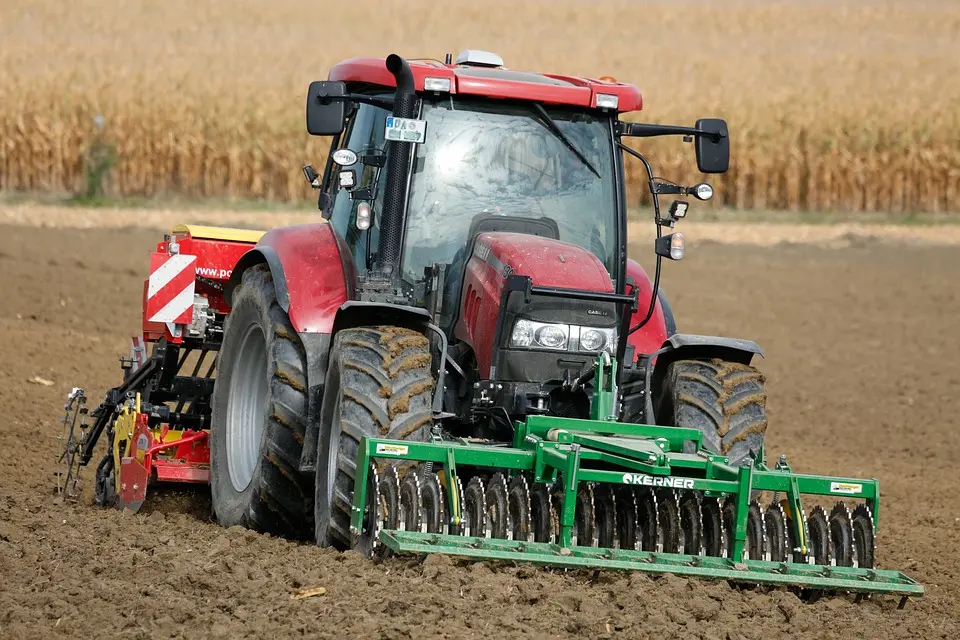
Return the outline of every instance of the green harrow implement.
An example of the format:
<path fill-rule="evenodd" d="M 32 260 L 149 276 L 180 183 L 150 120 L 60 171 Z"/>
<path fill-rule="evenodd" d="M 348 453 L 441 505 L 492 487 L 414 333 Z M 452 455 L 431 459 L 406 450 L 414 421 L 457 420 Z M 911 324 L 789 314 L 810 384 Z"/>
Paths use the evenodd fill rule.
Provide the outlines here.
<path fill-rule="evenodd" d="M 357 548 L 368 553 L 444 553 L 485 560 L 521 561 L 560 567 L 617 569 L 693 576 L 743 583 L 799 587 L 812 594 L 830 591 L 898 594 L 903 605 L 908 597 L 923 595 L 924 586 L 900 572 L 874 568 L 875 539 L 879 518 L 879 484 L 877 480 L 807 475 L 792 472 L 783 456 L 772 469 L 766 466 L 762 452 L 739 468 L 728 465 L 726 457 L 704 450 L 699 430 L 619 423 L 612 417 L 617 365 L 602 356 L 597 363 L 591 421 L 535 415 L 515 424 L 513 445 L 443 438 L 437 430 L 431 443 L 363 438 L 358 454 L 351 529 Z M 840 501 L 828 512 L 816 505 L 807 516 L 800 498 L 805 494 L 858 501 L 852 509 Z M 761 495 L 773 496 L 765 510 L 758 500 Z"/>

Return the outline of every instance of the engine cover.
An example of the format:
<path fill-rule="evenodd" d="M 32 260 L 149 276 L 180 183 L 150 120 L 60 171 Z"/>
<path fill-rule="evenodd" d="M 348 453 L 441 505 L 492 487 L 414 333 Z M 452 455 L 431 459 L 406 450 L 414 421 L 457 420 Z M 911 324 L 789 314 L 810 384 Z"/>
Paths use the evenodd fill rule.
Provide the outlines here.
<path fill-rule="evenodd" d="M 610 277 L 600 260 L 590 252 L 574 244 L 533 235 L 503 232 L 489 232 L 478 235 L 465 269 L 455 336 L 473 348 L 481 378 L 488 378 L 498 345 L 494 345 L 505 278 L 510 275 L 530 276 L 534 285 L 540 286 L 613 293 L 613 286 Z M 521 310 L 523 315 L 536 320 L 612 328 L 616 322 L 615 306 L 608 303 L 554 299 L 535 300 Z M 504 310 L 504 333 L 508 336 L 518 309 Z M 529 351 L 529 359 L 558 358 L 558 352 Z M 579 370 L 582 364 L 593 360 L 591 356 L 570 358 L 570 368 Z M 530 377 L 533 372 L 516 372 L 521 377 Z"/>

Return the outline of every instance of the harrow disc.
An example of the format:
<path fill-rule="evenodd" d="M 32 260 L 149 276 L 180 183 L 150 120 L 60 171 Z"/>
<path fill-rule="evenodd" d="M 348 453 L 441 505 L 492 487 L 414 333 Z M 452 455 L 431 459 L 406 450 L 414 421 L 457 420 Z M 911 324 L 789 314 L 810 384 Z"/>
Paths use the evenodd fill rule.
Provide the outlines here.
<path fill-rule="evenodd" d="M 736 502 L 732 497 L 728 496 L 725 500 L 721 508 L 722 524 L 722 533 L 721 537 L 722 553 L 723 557 L 731 558 L 735 530 L 736 516 Z"/>
<path fill-rule="evenodd" d="M 391 529 L 395 529 L 399 528 L 400 515 L 400 482 L 396 467 L 392 466 L 388 466 L 382 473 L 378 486 L 378 490 L 380 498 L 384 503 L 384 509 L 385 513 L 383 523 L 384 528 Z"/>
<path fill-rule="evenodd" d="M 830 544 L 834 561 L 837 566 L 851 567 L 856 566 L 858 559 L 855 552 L 852 524 L 852 517 L 848 508 L 843 502 L 838 502 L 831 511 L 828 522 L 830 531 Z"/>
<path fill-rule="evenodd" d="M 443 533 L 447 523 L 445 496 L 437 474 L 431 471 L 424 471 L 421 478 L 421 502 L 422 508 L 421 531 L 425 533 Z"/>
<path fill-rule="evenodd" d="M 747 524 L 745 552 L 745 558 L 756 560 L 760 560 L 767 559 L 767 542 L 765 533 L 764 522 L 761 507 L 757 501 L 750 501 L 747 517 Z"/>
<path fill-rule="evenodd" d="M 648 488 L 636 488 L 634 495 L 637 507 L 637 530 L 641 551 L 655 552 L 662 548 L 662 532 L 660 527 L 658 501 L 655 493 Z"/>
<path fill-rule="evenodd" d="M 463 531 L 464 535 L 471 537 L 489 538 L 490 534 L 486 520 L 486 506 L 485 489 L 481 477 L 475 476 L 469 481 L 465 490 L 462 505 Z"/>
<path fill-rule="evenodd" d="M 419 474 L 415 468 L 410 468 L 405 475 L 400 485 L 399 516 L 398 528 L 407 531 L 420 531 L 423 519 L 422 492 Z"/>
<path fill-rule="evenodd" d="M 852 526 L 855 555 L 860 568 L 875 568 L 875 551 L 876 550 L 873 517 L 870 508 L 865 504 L 859 504 L 854 509 L 852 515 Z"/>
<path fill-rule="evenodd" d="M 616 498 L 613 485 L 603 484 L 598 486 L 594 492 L 597 546 L 605 548 L 619 548 L 618 523 L 618 515 L 616 505 Z"/>
<path fill-rule="evenodd" d="M 681 525 L 678 500 L 675 492 L 671 489 L 661 489 L 656 491 L 659 538 L 658 551 L 664 553 L 679 553 L 681 542 Z"/>
<path fill-rule="evenodd" d="M 485 497 L 487 524 L 489 528 L 491 538 L 500 539 L 509 539 L 513 532 L 510 520 L 509 505 L 509 493 L 505 476 L 498 471 L 490 477 Z"/>
<path fill-rule="evenodd" d="M 703 527 L 699 495 L 693 491 L 684 491 L 679 501 L 680 535 L 680 551 L 685 554 L 692 555 L 702 555 L 702 533 Z"/>
<path fill-rule="evenodd" d="M 556 511 L 553 506 L 550 487 L 543 483 L 535 483 L 530 498 L 531 528 L 534 541 L 538 542 L 555 543 L 559 537 L 559 523 Z"/>
<path fill-rule="evenodd" d="M 703 551 L 705 556 L 719 557 L 723 556 L 725 552 L 723 532 L 722 510 L 718 499 L 714 497 L 704 497 L 700 505 L 702 521 L 702 537 Z"/>
<path fill-rule="evenodd" d="M 597 547 L 597 531 L 594 495 L 592 486 L 586 483 L 581 483 L 576 498 L 575 516 L 573 530 L 571 536 L 571 544 L 575 545 Z"/>
<path fill-rule="evenodd" d="M 617 520 L 616 534 L 620 549 L 639 550 L 641 546 L 641 538 L 638 523 L 638 508 L 634 490 L 630 487 L 618 487 L 614 497 Z"/>
<path fill-rule="evenodd" d="M 509 519 L 512 525 L 512 540 L 532 541 L 532 513 L 530 492 L 526 480 L 521 473 L 514 477 L 509 486 L 508 501 Z"/>
<path fill-rule="evenodd" d="M 832 565 L 831 553 L 830 532 L 826 513 L 821 506 L 815 506 L 807 519 L 808 533 L 807 541 L 808 551 L 808 557 L 813 559 L 814 564 L 823 565 Z"/>
<path fill-rule="evenodd" d="M 787 524 L 786 517 L 780 504 L 775 502 L 768 506 L 763 516 L 769 560 L 778 562 L 786 561 L 790 550 L 787 533 Z"/>

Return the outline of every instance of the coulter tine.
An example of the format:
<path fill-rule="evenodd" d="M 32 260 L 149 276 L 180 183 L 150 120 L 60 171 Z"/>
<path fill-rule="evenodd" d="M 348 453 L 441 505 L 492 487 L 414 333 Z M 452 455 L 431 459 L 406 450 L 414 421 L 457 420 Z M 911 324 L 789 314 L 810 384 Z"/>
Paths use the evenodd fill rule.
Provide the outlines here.
<path fill-rule="evenodd" d="M 464 535 L 464 524 L 463 520 L 464 502 L 464 492 L 461 480 L 459 475 L 455 475 L 455 483 L 452 484 L 448 482 L 447 491 L 456 491 L 457 503 L 459 505 L 461 516 L 461 522 L 457 524 L 450 523 L 449 528 L 449 533 L 452 535 Z M 452 520 L 454 514 L 450 514 L 450 519 Z"/>

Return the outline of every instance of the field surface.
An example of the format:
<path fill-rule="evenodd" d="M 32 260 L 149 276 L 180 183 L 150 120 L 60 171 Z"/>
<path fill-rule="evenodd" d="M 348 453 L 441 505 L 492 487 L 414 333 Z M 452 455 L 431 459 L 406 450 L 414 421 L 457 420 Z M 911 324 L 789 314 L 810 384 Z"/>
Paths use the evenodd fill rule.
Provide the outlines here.
<path fill-rule="evenodd" d="M 0 475 L 0 638 L 102 637 L 336 637 L 447 638 L 581 637 L 762 639 L 771 638 L 957 638 L 960 634 L 960 507 L 955 456 L 960 447 L 960 336 L 958 332 L 960 247 L 847 237 L 842 249 L 797 243 L 766 246 L 701 243 L 685 262 L 668 265 L 664 280 L 683 331 L 756 338 L 768 351 L 760 365 L 768 377 L 771 421 L 768 454 L 788 453 L 795 470 L 881 478 L 883 491 L 879 563 L 903 570 L 925 583 L 928 595 L 897 611 L 897 599 L 879 598 L 856 605 L 846 596 L 803 605 L 793 594 L 732 589 L 726 584 L 602 572 L 596 574 L 460 563 L 438 556 L 422 562 L 394 559 L 378 565 L 350 553 L 343 554 L 236 529 L 225 530 L 210 522 L 208 496 L 167 491 L 154 494 L 138 515 L 54 502 L 52 474 L 63 398 L 73 385 L 83 385 L 93 399 L 120 379 L 116 357 L 128 351 L 128 336 L 139 324 L 138 302 L 148 254 L 160 232 L 140 229 L 49 229 L 0 223 L 0 411 L 4 415 L 0 444 L 8 454 Z M 325 586 L 325 596 L 292 601 L 298 588 Z M 30 382 L 36 375 L 54 383 L 49 386 Z"/>
<path fill-rule="evenodd" d="M 0 0 L 0 189 L 84 193 L 90 178 L 113 195 L 182 195 L 300 201 L 311 196 L 299 166 L 321 163 L 329 142 L 305 134 L 303 109 L 308 82 L 326 78 L 331 65 L 354 56 L 433 57 L 474 47 L 499 52 L 510 69 L 594 77 L 609 76 L 639 86 L 644 96 L 643 121 L 691 124 L 699 117 L 723 117 L 729 122 L 732 139 L 732 171 L 716 180 L 718 205 L 810 211 L 958 212 L 960 208 L 960 14 L 956 0 L 591 0 L 451 0 L 307 2 L 300 0 L 129 0 L 120 4 L 106 0 Z M 630 142 L 649 154 L 659 175 L 690 184 L 698 180 L 691 146 L 672 140 Z M 632 160 L 626 166 L 636 199 L 641 166 Z"/>

